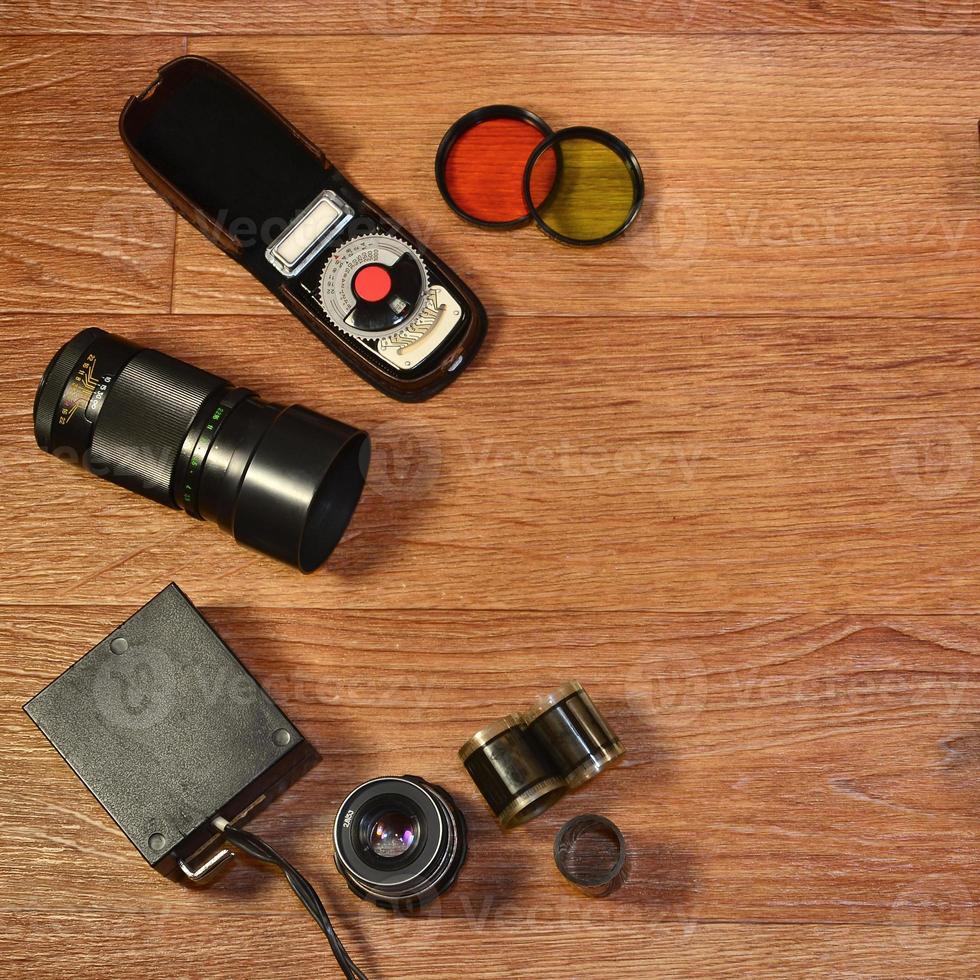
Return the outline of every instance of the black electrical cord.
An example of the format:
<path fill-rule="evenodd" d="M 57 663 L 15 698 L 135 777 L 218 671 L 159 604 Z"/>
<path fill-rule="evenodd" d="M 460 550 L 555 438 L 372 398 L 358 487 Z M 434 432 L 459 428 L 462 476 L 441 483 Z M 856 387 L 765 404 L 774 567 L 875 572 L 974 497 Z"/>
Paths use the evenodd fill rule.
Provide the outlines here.
<path fill-rule="evenodd" d="M 295 868 L 264 841 L 253 833 L 232 826 L 221 818 L 216 818 L 212 823 L 229 844 L 258 860 L 279 867 L 300 900 L 326 936 L 336 959 L 347 980 L 367 980 L 366 976 L 354 963 L 337 934 L 321 901 L 313 887 Z"/>

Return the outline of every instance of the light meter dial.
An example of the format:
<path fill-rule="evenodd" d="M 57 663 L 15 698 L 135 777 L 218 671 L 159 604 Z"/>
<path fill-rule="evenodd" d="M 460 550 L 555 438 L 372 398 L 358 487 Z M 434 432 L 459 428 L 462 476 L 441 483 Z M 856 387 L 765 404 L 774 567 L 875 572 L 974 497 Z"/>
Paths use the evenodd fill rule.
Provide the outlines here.
<path fill-rule="evenodd" d="M 394 335 L 411 323 L 424 307 L 428 288 L 428 274 L 422 258 L 410 245 L 391 235 L 379 233 L 352 238 L 334 251 L 325 263 L 320 276 L 319 302 L 332 323 L 341 331 L 366 340 L 381 339 Z"/>

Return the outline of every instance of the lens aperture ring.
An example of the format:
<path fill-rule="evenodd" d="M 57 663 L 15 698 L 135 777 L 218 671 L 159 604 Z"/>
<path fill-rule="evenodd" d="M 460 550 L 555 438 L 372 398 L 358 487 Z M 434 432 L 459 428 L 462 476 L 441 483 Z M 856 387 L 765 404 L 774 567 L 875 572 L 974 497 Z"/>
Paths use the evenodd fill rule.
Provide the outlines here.
<path fill-rule="evenodd" d="M 105 398 L 115 379 L 131 358 L 139 352 L 138 348 L 98 328 L 87 328 L 64 345 L 48 366 L 37 392 L 34 407 L 35 438 L 41 449 L 80 465 L 86 465 L 94 427 Z"/>

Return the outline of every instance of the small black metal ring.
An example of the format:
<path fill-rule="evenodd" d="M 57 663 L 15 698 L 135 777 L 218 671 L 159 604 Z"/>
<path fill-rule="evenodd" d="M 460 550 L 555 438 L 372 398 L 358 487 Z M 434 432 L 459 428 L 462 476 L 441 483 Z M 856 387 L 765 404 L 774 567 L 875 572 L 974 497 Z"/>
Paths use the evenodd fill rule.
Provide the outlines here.
<path fill-rule="evenodd" d="M 590 897 L 602 897 L 617 889 L 627 878 L 627 847 L 622 833 L 613 822 L 597 814 L 583 814 L 571 819 L 564 824 L 556 836 L 554 846 L 554 859 L 559 870 L 566 879 Z M 616 859 L 606 873 L 600 875 L 584 875 L 576 873 L 571 864 L 578 840 L 591 831 L 607 835 L 615 842 L 617 849 Z"/>

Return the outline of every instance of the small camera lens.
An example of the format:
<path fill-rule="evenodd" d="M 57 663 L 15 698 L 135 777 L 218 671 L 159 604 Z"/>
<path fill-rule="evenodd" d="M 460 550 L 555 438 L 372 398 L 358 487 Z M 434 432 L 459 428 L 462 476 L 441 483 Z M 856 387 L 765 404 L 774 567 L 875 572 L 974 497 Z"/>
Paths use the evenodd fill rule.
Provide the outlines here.
<path fill-rule="evenodd" d="M 399 810 L 390 810 L 374 821 L 369 834 L 369 847 L 376 856 L 383 858 L 395 858 L 403 856 L 411 849 L 418 836 L 418 824 L 414 817 Z"/>
<path fill-rule="evenodd" d="M 413 911 L 430 902 L 454 883 L 465 858 L 467 845 L 465 819 L 448 792 L 416 776 L 374 778 L 356 788 L 341 805 L 334 824 L 334 861 L 354 894 L 381 907 L 402 911 Z"/>

